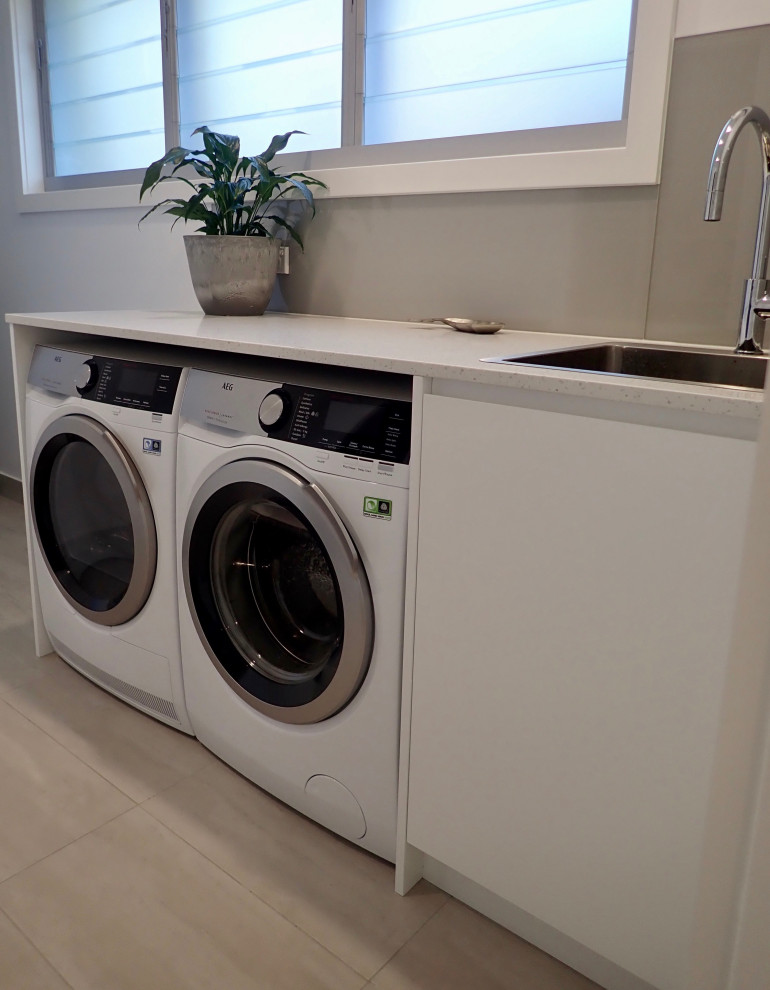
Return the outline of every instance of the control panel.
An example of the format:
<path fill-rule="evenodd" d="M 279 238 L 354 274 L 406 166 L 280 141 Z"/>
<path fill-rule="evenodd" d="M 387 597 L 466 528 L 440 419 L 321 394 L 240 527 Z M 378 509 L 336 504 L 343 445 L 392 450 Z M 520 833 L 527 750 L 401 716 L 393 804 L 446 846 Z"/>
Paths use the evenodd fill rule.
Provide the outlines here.
<path fill-rule="evenodd" d="M 172 413 L 182 371 L 180 367 L 117 358 L 86 354 L 49 347 L 39 346 L 35 350 L 28 378 L 29 384 L 66 396 L 79 396 L 92 401 L 159 413 Z"/>
<path fill-rule="evenodd" d="M 265 426 L 266 433 L 272 438 L 313 447 L 397 463 L 409 463 L 411 416 L 411 404 L 403 401 L 289 385 L 283 385 L 281 391 L 284 397 L 286 412 L 272 427 Z"/>
<path fill-rule="evenodd" d="M 402 399 L 288 383 L 259 381 L 194 370 L 189 375 L 182 410 L 182 421 L 223 428 L 249 435 L 266 436 L 276 440 L 339 453 L 358 459 L 371 459 L 393 464 L 409 464 L 412 403 Z"/>

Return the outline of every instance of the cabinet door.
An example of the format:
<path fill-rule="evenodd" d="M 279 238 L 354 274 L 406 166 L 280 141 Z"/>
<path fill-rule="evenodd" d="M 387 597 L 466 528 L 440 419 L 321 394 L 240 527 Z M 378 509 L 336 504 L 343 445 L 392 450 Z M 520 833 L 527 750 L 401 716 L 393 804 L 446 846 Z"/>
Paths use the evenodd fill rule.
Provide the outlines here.
<path fill-rule="evenodd" d="M 665 990 L 682 987 L 697 889 L 701 846 L 754 453 L 753 442 L 655 427 L 428 395 L 424 404 L 413 696 L 407 838 L 411 844 L 643 979 Z"/>

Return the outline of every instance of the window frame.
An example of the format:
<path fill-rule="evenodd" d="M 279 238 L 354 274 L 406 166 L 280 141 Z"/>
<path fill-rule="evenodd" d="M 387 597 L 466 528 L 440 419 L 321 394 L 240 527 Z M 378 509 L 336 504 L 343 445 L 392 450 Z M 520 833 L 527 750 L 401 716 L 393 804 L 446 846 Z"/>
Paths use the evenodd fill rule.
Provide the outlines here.
<path fill-rule="evenodd" d="M 341 0 L 344 4 L 343 51 L 346 70 L 343 76 L 342 148 L 334 151 L 341 163 L 328 167 L 329 151 L 280 155 L 285 166 L 309 171 L 330 186 L 323 198 L 417 195 L 460 192 L 637 185 L 653 185 L 659 183 L 677 0 L 636 0 L 636 21 L 625 136 L 604 147 L 509 152 L 496 150 L 488 134 L 462 141 L 477 142 L 475 151 L 440 157 L 448 139 L 431 142 L 436 150 L 419 160 L 360 164 L 351 152 L 358 151 L 363 126 L 364 38 L 365 0 Z M 36 49 L 36 0 L 9 0 L 17 106 L 20 173 L 19 212 L 137 206 L 142 171 L 105 173 L 88 177 L 61 177 L 53 183 L 46 179 L 46 150 L 41 128 L 44 121 L 43 79 Z M 160 0 L 164 40 L 164 101 L 166 130 L 180 127 L 176 87 L 167 84 L 175 75 L 174 12 L 172 0 Z M 173 195 L 173 184 L 166 185 L 164 195 Z M 345 148 L 350 149 L 349 161 L 345 161 Z"/>

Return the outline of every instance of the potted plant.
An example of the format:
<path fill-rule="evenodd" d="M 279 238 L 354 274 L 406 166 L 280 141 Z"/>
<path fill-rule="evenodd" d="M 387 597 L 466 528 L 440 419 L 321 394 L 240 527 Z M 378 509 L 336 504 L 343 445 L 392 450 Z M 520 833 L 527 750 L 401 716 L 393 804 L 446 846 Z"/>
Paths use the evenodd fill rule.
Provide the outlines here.
<path fill-rule="evenodd" d="M 299 172 L 284 174 L 269 166 L 276 154 L 285 148 L 294 131 L 275 136 L 262 154 L 254 157 L 241 157 L 239 137 L 214 132 L 204 125 L 192 133 L 202 135 L 203 149 L 173 148 L 146 169 L 139 198 L 164 182 L 172 180 L 186 184 L 192 191 L 186 198 L 168 198 L 154 205 L 139 222 L 161 207 L 174 218 L 201 223 L 197 232 L 209 236 L 185 235 L 184 240 L 195 293 L 204 312 L 211 315 L 261 315 L 269 302 L 277 272 L 281 232 L 285 231 L 299 246 L 304 247 L 294 220 L 282 206 L 288 194 L 300 199 L 315 213 L 315 205 L 311 185 L 326 188 L 325 183 Z"/>

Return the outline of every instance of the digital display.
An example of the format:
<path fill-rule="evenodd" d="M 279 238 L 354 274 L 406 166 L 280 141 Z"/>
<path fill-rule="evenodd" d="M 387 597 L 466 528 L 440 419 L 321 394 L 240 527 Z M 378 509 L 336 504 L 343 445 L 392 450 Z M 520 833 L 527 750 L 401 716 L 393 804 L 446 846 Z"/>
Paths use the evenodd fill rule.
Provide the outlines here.
<path fill-rule="evenodd" d="M 409 463 L 409 450 L 411 410 L 409 401 L 366 395 L 335 392 L 284 383 L 283 391 L 288 398 L 293 411 L 291 417 L 270 432 L 269 436 L 310 447 L 343 453 L 352 459 L 369 459 L 380 458 L 387 462 Z"/>
<path fill-rule="evenodd" d="M 357 402 L 330 400 L 323 423 L 323 428 L 332 432 L 348 435 L 350 434 L 371 432 L 375 424 L 375 418 L 382 407 L 376 404 Z"/>
<path fill-rule="evenodd" d="M 151 397 L 154 393 L 157 380 L 157 370 L 153 368 L 149 370 L 141 367 L 130 367 L 123 365 L 120 369 L 120 377 L 117 387 L 120 392 L 127 393 L 134 395 Z"/>

